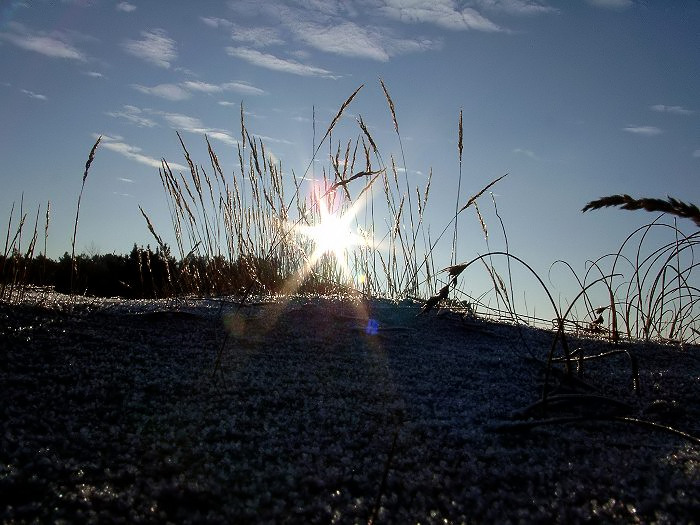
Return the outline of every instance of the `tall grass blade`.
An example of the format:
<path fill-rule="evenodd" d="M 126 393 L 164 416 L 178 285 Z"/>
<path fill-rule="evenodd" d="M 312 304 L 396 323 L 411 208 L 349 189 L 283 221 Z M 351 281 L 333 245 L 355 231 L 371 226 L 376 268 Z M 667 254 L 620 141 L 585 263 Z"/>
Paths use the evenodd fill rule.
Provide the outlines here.
<path fill-rule="evenodd" d="M 73 296 L 73 286 L 76 270 L 77 270 L 75 262 L 75 247 L 81 202 L 82 197 L 87 177 L 97 149 L 103 137 L 100 135 L 93 146 L 89 154 L 82 179 L 81 189 L 78 197 L 75 222 L 74 223 L 74 231 L 71 246 L 72 250 L 71 255 L 71 267 L 70 290 L 70 295 Z"/>

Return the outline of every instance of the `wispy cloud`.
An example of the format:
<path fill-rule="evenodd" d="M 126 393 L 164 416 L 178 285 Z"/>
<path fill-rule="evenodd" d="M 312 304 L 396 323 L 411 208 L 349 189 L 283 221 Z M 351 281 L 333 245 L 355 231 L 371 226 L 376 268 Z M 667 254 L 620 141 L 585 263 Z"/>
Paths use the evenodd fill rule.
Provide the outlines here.
<path fill-rule="evenodd" d="M 662 112 L 666 112 L 675 114 L 680 115 L 690 115 L 695 113 L 695 111 L 687 109 L 681 106 L 673 106 L 658 104 L 650 107 L 653 111 Z"/>
<path fill-rule="evenodd" d="M 622 10 L 631 7 L 633 4 L 632 0 L 586 0 L 590 5 L 603 8 L 610 9 Z"/>
<path fill-rule="evenodd" d="M 393 37 L 386 28 L 367 26 L 362 26 L 350 21 L 345 21 L 335 25 L 327 25 L 305 22 L 294 25 L 293 30 L 299 40 L 319 50 L 343 56 L 365 58 L 386 62 L 391 56 L 405 52 L 425 50 L 439 47 L 439 43 L 426 39 L 418 40 L 404 39 Z"/>
<path fill-rule="evenodd" d="M 302 44 L 321 51 L 338 55 L 386 62 L 394 56 L 442 48 L 442 39 L 418 35 L 412 28 L 410 35 L 402 35 L 407 29 L 393 22 L 397 20 L 409 23 L 422 23 L 457 29 L 477 29 L 487 31 L 501 31 L 499 27 L 471 7 L 459 7 L 456 0 L 374 0 L 367 2 L 352 2 L 333 0 L 322 1 L 314 0 L 295 2 L 270 1 L 254 3 L 240 1 L 228 5 L 240 19 L 266 20 L 265 26 L 231 24 L 231 37 L 238 47 L 227 48 L 228 52 L 264 67 L 303 75 L 336 76 L 321 68 L 305 65 L 307 48 L 296 48 L 291 44 Z M 511 9 L 535 4 L 544 7 L 534 0 L 490 0 L 494 2 L 508 2 Z M 286 45 L 287 57 L 264 51 L 272 45 Z M 360 10 L 365 13 L 371 23 L 359 23 Z M 218 27 L 222 24 L 218 20 L 206 20 L 207 24 Z"/>
<path fill-rule="evenodd" d="M 175 84 L 160 84 L 152 87 L 135 84 L 131 87 L 141 92 L 147 94 L 152 95 L 172 101 L 180 101 L 188 99 L 191 95 L 190 92 Z"/>
<path fill-rule="evenodd" d="M 255 134 L 254 137 L 257 139 L 261 140 L 265 143 L 274 143 L 290 145 L 296 144 L 292 141 L 291 141 L 284 139 L 280 139 L 268 136 Z"/>
<path fill-rule="evenodd" d="M 106 112 L 107 115 L 115 118 L 119 118 L 136 125 L 140 127 L 154 127 L 158 125 L 152 120 L 143 116 L 143 112 L 140 108 L 130 105 L 124 105 L 123 111 L 111 112 Z"/>
<path fill-rule="evenodd" d="M 210 27 L 217 28 L 222 27 L 226 28 L 230 28 L 234 25 L 232 22 L 226 19 L 214 17 L 208 17 L 200 16 L 200 20 L 204 23 Z"/>
<path fill-rule="evenodd" d="M 233 138 L 229 131 L 220 129 L 206 127 L 199 119 L 185 115 L 176 113 L 162 113 L 163 118 L 175 129 L 195 134 L 206 135 L 211 138 L 215 139 L 230 145 L 235 145 L 239 142 Z"/>
<path fill-rule="evenodd" d="M 197 91 L 207 93 L 219 93 L 223 91 L 223 87 L 222 86 L 210 84 L 202 81 L 186 81 L 181 85 L 185 88 L 191 91 Z"/>
<path fill-rule="evenodd" d="M 65 4 L 69 4 L 77 6 L 86 8 L 87 7 L 91 7 L 95 4 L 95 0 L 60 0 Z"/>
<path fill-rule="evenodd" d="M 135 10 L 136 10 L 136 6 L 125 1 L 121 1 L 123 2 L 120 2 L 115 6 L 116 10 L 123 12 L 129 13 Z"/>
<path fill-rule="evenodd" d="M 122 137 L 114 137 L 102 134 L 102 139 L 101 146 L 142 164 L 155 168 L 160 168 L 162 164 L 160 159 L 148 156 L 141 153 L 141 148 L 124 143 Z M 187 168 L 181 164 L 169 162 L 170 168 L 187 172 Z M 99 135 L 95 134 L 95 138 Z"/>
<path fill-rule="evenodd" d="M 101 73 L 93 71 L 88 71 L 84 74 L 93 78 L 104 78 L 104 75 Z"/>
<path fill-rule="evenodd" d="M 85 54 L 70 43 L 70 37 L 65 33 L 59 31 L 55 31 L 48 33 L 41 31 L 33 31 L 18 23 L 11 23 L 9 26 L 10 32 L 0 32 L 0 38 L 9 42 L 20 48 L 36 52 L 48 57 L 74 60 L 84 62 L 88 59 Z"/>
<path fill-rule="evenodd" d="M 234 41 L 241 42 L 252 45 L 255 47 L 264 47 L 272 45 L 284 44 L 284 42 L 275 28 L 269 27 L 245 27 L 234 25 L 231 36 Z"/>
<path fill-rule="evenodd" d="M 162 84 L 154 86 L 145 86 L 137 84 L 132 85 L 133 88 L 143 93 L 156 96 L 173 101 L 180 101 L 185 100 L 191 97 L 193 92 L 200 93 L 215 94 L 227 92 L 235 92 L 250 95 L 265 95 L 267 92 L 246 82 L 238 81 L 219 84 L 212 84 L 201 81 L 186 81 L 179 84 Z"/>
<path fill-rule="evenodd" d="M 294 60 L 280 58 L 274 55 L 265 53 L 252 49 L 240 47 L 226 47 L 225 50 L 231 56 L 238 58 L 257 66 L 273 70 L 304 76 L 315 76 L 327 78 L 339 78 L 331 72 L 325 69 L 301 63 Z"/>
<path fill-rule="evenodd" d="M 240 81 L 223 84 L 224 91 L 232 91 L 250 95 L 263 95 L 267 93 L 265 90 L 261 89 L 250 84 L 246 82 Z"/>
<path fill-rule="evenodd" d="M 211 94 L 229 91 L 233 91 L 251 95 L 262 95 L 266 93 L 265 91 L 246 82 L 239 81 L 237 82 L 230 82 L 217 85 L 199 81 L 187 81 L 182 84 L 183 87 L 191 91 L 197 91 Z"/>
<path fill-rule="evenodd" d="M 663 133 L 663 130 L 657 127 L 651 126 L 638 126 L 630 125 L 623 128 L 624 131 L 640 135 L 649 136 L 654 136 Z"/>
<path fill-rule="evenodd" d="M 528 157 L 534 160 L 539 160 L 539 157 L 532 151 L 528 149 L 518 148 L 517 148 L 513 150 L 513 153 L 523 155 Z"/>
<path fill-rule="evenodd" d="M 437 0 L 429 2 L 398 0 L 385 0 L 380 10 L 385 15 L 393 19 L 408 23 L 422 23 L 433 24 L 450 30 L 476 30 L 490 32 L 502 31 L 502 28 L 479 13 L 476 9 L 470 7 L 460 8 L 455 0 Z"/>
<path fill-rule="evenodd" d="M 692 155 L 693 157 L 700 158 L 700 148 L 699 148 L 695 150 Z"/>
<path fill-rule="evenodd" d="M 39 94 L 29 90 L 23 89 L 21 89 L 21 92 L 32 98 L 44 101 L 48 100 L 48 97 L 42 94 Z"/>
<path fill-rule="evenodd" d="M 379 31 L 360 26 L 352 22 L 344 22 L 338 25 L 326 26 L 311 24 L 304 24 L 297 27 L 297 35 L 304 42 L 320 50 L 344 56 L 367 58 L 385 62 L 389 60 L 389 54 L 381 43 Z"/>
<path fill-rule="evenodd" d="M 153 29 L 153 30 L 141 32 L 143 40 L 125 40 L 122 47 L 129 53 L 135 56 L 160 67 L 167 68 L 171 67 L 171 62 L 177 58 L 176 44 L 174 40 L 168 37 L 166 32 L 161 29 Z"/>
<path fill-rule="evenodd" d="M 508 14 L 519 15 L 533 15 L 559 12 L 559 9 L 549 6 L 542 2 L 527 0 L 476 0 L 476 5 L 484 9 L 503 12 Z"/>

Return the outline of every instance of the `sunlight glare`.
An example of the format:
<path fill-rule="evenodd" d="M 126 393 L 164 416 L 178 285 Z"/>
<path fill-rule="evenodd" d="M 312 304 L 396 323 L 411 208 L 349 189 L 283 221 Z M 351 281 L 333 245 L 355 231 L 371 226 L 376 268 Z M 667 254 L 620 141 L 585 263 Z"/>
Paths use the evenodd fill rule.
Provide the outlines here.
<path fill-rule="evenodd" d="M 313 242 L 314 250 L 308 262 L 309 269 L 315 265 L 323 255 L 333 255 L 345 276 L 351 278 L 351 273 L 347 263 L 347 254 L 355 246 L 367 246 L 368 242 L 364 237 L 352 231 L 351 224 L 357 214 L 359 201 L 354 202 L 348 210 L 342 212 L 339 205 L 334 211 L 332 202 L 337 195 L 333 192 L 323 195 L 318 189 L 313 192 L 313 199 L 319 210 L 319 223 L 311 225 L 296 225 L 297 233 L 304 236 Z"/>

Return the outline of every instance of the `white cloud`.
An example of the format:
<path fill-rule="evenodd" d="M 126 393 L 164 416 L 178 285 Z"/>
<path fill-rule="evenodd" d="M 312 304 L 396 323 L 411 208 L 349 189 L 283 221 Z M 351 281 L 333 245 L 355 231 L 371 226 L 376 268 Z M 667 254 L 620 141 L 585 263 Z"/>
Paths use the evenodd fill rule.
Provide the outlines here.
<path fill-rule="evenodd" d="M 224 90 L 221 86 L 209 84 L 205 82 L 199 81 L 186 81 L 181 85 L 185 88 L 191 91 L 197 91 L 207 93 L 218 93 Z"/>
<path fill-rule="evenodd" d="M 534 160 L 539 160 L 539 157 L 532 151 L 527 149 L 517 148 L 513 150 L 513 153 L 518 154 L 520 154 L 528 157 Z"/>
<path fill-rule="evenodd" d="M 314 74 L 296 64 L 290 68 L 289 60 L 295 60 L 303 65 L 308 58 L 307 48 L 294 48 L 291 44 L 298 42 L 322 51 L 348 57 L 367 58 L 384 62 L 399 54 L 424 51 L 441 47 L 441 41 L 412 36 L 404 38 L 396 33 L 397 29 L 381 24 L 381 19 L 387 17 L 412 22 L 424 21 L 457 28 L 475 28 L 495 30 L 500 29 L 471 8 L 456 8 L 456 0 L 440 0 L 429 2 L 422 0 L 364 0 L 360 2 L 350 2 L 337 0 L 300 0 L 296 2 L 271 1 L 252 3 L 236 0 L 235 5 L 229 4 L 239 19 L 266 20 L 265 25 L 257 26 L 233 24 L 231 38 L 238 44 L 232 50 L 257 50 L 274 45 L 285 45 L 286 51 L 285 59 L 274 55 L 254 58 L 266 67 L 288 71 L 292 70 L 297 74 Z M 359 3 L 372 24 L 359 23 Z M 285 62 L 274 61 L 271 57 Z"/>
<path fill-rule="evenodd" d="M 296 31 L 299 39 L 317 49 L 327 52 L 350 57 L 368 58 L 384 62 L 389 60 L 389 55 L 381 42 L 381 34 L 378 30 L 362 27 L 352 22 L 344 22 L 337 25 L 326 26 L 313 24 L 304 24 L 297 27 Z"/>
<path fill-rule="evenodd" d="M 392 37 L 386 29 L 369 26 L 361 26 L 353 22 L 346 21 L 333 25 L 324 25 L 306 22 L 295 24 L 291 27 L 298 39 L 319 50 L 344 56 L 366 58 L 384 62 L 388 61 L 390 57 L 401 53 L 422 51 L 439 47 L 438 43 L 428 40 L 409 40 Z"/>
<path fill-rule="evenodd" d="M 125 120 L 140 127 L 155 127 L 157 124 L 152 120 L 142 115 L 143 111 L 137 107 L 130 105 L 125 105 L 123 111 L 113 112 L 106 112 L 107 115 L 116 118 L 120 118 Z"/>
<path fill-rule="evenodd" d="M 21 89 L 21 92 L 32 98 L 44 101 L 48 100 L 48 97 L 42 94 L 39 94 L 29 90 L 23 89 Z"/>
<path fill-rule="evenodd" d="M 136 6 L 125 1 L 121 1 L 123 2 L 120 2 L 115 6 L 118 11 L 120 11 L 128 13 L 133 11 L 136 10 Z"/>
<path fill-rule="evenodd" d="M 460 8 L 455 0 L 438 0 L 427 2 L 416 0 L 385 0 L 385 5 L 379 10 L 388 17 L 408 23 L 428 23 L 452 30 L 467 30 L 471 29 L 489 32 L 502 31 L 503 29 L 483 16 L 476 10 L 470 7 Z"/>
<path fill-rule="evenodd" d="M 222 18 L 212 17 L 208 17 L 200 16 L 200 20 L 205 24 L 211 27 L 216 28 L 222 27 L 229 28 L 233 27 L 233 23 L 228 20 Z"/>
<path fill-rule="evenodd" d="M 227 101 L 219 101 L 218 104 L 224 106 L 228 107 L 231 106 L 237 106 L 238 104 L 238 103 Z"/>
<path fill-rule="evenodd" d="M 162 115 L 168 123 L 177 128 L 185 131 L 194 132 L 200 132 L 205 129 L 203 123 L 197 118 L 175 113 L 166 113 Z"/>
<path fill-rule="evenodd" d="M 150 87 L 134 84 L 132 87 L 143 93 L 156 96 L 173 101 L 180 101 L 188 99 L 191 95 L 188 91 L 177 85 L 173 84 L 162 84 Z"/>
<path fill-rule="evenodd" d="M 54 31 L 50 33 L 38 31 L 33 31 L 18 23 L 9 23 L 10 32 L 0 32 L 0 38 L 8 41 L 20 48 L 36 52 L 48 57 L 75 60 L 83 62 L 87 60 L 84 54 L 70 43 L 68 35 L 59 31 Z"/>
<path fill-rule="evenodd" d="M 687 109 L 680 106 L 670 106 L 661 104 L 651 106 L 652 111 L 662 112 L 666 112 L 681 115 L 690 115 L 696 113 L 692 110 Z"/>
<path fill-rule="evenodd" d="M 257 139 L 261 140 L 265 143 L 276 143 L 290 145 L 294 145 L 295 143 L 291 141 L 284 139 L 279 139 L 263 135 L 259 135 L 255 134 L 254 137 Z"/>
<path fill-rule="evenodd" d="M 245 94 L 254 95 L 263 95 L 267 93 L 264 90 L 256 87 L 246 82 L 240 81 L 224 83 L 222 86 L 225 91 L 233 91 Z"/>
<path fill-rule="evenodd" d="M 156 168 L 161 168 L 162 165 L 161 160 L 143 154 L 141 148 L 124 143 L 122 137 L 114 136 L 102 135 L 102 139 L 101 146 L 106 149 L 116 152 L 130 159 L 145 165 Z M 188 168 L 180 164 L 174 163 L 168 163 L 172 169 L 184 171 L 188 171 Z"/>
<path fill-rule="evenodd" d="M 123 182 L 128 183 L 132 183 L 135 182 L 131 179 L 122 177 L 118 177 L 117 179 Z"/>
<path fill-rule="evenodd" d="M 207 130 L 205 134 L 209 137 L 220 141 L 228 145 L 235 145 L 240 142 L 232 138 L 231 134 L 225 131 L 213 130 Z"/>
<path fill-rule="evenodd" d="M 476 0 L 476 4 L 482 8 L 497 11 L 501 11 L 509 14 L 520 15 L 532 15 L 548 13 L 555 13 L 559 11 L 558 9 L 547 5 L 542 2 L 529 0 Z"/>
<path fill-rule="evenodd" d="M 167 33 L 161 29 L 154 29 L 150 31 L 141 31 L 142 40 L 126 40 L 123 44 L 124 49 L 131 54 L 160 67 L 169 68 L 172 62 L 177 58 L 176 45 L 175 41 L 167 36 Z"/>
<path fill-rule="evenodd" d="M 226 91 L 234 91 L 252 95 L 261 95 L 267 93 L 263 90 L 253 86 L 245 82 L 231 82 L 218 85 L 208 83 L 200 81 L 187 81 L 182 84 L 183 87 L 191 91 L 197 91 L 211 94 L 216 93 L 220 93 Z"/>
<path fill-rule="evenodd" d="M 231 36 L 234 41 L 239 42 L 244 42 L 259 47 L 263 47 L 271 45 L 283 44 L 284 42 L 280 37 L 278 32 L 274 28 L 266 27 L 244 27 L 235 25 Z"/>
<path fill-rule="evenodd" d="M 337 78 L 333 73 L 328 70 L 304 64 L 293 60 L 280 58 L 274 55 L 263 53 L 253 49 L 237 47 L 226 47 L 226 52 L 231 56 L 239 58 L 257 66 L 273 70 L 304 76 L 317 76 L 327 78 Z"/>
<path fill-rule="evenodd" d="M 699 148 L 695 150 L 692 155 L 693 157 L 700 158 L 700 148 Z"/>
<path fill-rule="evenodd" d="M 238 143 L 227 130 L 206 127 L 199 119 L 185 115 L 176 113 L 163 113 L 162 116 L 172 127 L 182 131 L 196 134 L 205 135 L 230 145 L 236 145 Z"/>
<path fill-rule="evenodd" d="M 94 78 L 104 78 L 104 76 L 102 73 L 91 71 L 87 71 L 89 72 L 85 72 L 86 75 Z"/>
<path fill-rule="evenodd" d="M 653 126 L 636 126 L 630 125 L 622 129 L 625 131 L 636 134 L 640 135 L 649 136 L 654 136 L 663 133 L 663 130 Z"/>
<path fill-rule="evenodd" d="M 589 4 L 595 7 L 600 7 L 610 9 L 616 9 L 620 10 L 628 8 L 632 6 L 633 4 L 632 0 L 586 0 Z"/>

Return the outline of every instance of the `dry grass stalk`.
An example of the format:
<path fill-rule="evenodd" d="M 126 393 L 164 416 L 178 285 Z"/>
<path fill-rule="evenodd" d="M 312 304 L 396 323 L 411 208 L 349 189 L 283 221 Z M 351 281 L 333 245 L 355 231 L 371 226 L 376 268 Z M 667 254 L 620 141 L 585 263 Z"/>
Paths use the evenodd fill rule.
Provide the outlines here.
<path fill-rule="evenodd" d="M 46 261 L 48 256 L 47 251 L 48 234 L 50 221 L 50 209 L 51 205 L 50 200 L 47 203 L 45 218 L 44 237 L 44 253 L 43 251 L 44 258 L 42 264 L 41 286 L 44 284 L 44 280 L 46 265 Z"/>
<path fill-rule="evenodd" d="M 455 208 L 455 213 L 453 237 L 451 263 L 454 264 L 457 259 L 457 245 L 459 214 L 459 205 L 461 197 L 462 169 L 463 137 L 463 113 L 460 109 L 458 125 L 458 146 L 459 168 L 458 184 Z M 483 226 L 483 220 L 481 220 L 481 215 L 477 212 L 478 214 Z"/>
<path fill-rule="evenodd" d="M 670 196 L 665 200 L 653 198 L 646 198 L 636 199 L 626 194 L 615 195 L 604 197 L 590 202 L 581 210 L 584 212 L 605 207 L 618 206 L 626 210 L 639 210 L 643 209 L 650 212 L 662 212 L 692 220 L 696 225 L 700 227 L 700 210 L 696 205 L 683 202 Z"/>
<path fill-rule="evenodd" d="M 74 229 L 71 247 L 72 248 L 71 257 L 71 267 L 70 290 L 71 297 L 73 293 L 73 283 L 76 271 L 75 262 L 75 246 L 81 201 L 88 173 L 95 156 L 96 151 L 101 141 L 102 136 L 100 135 L 91 149 L 87 161 L 86 161 L 84 173 L 82 178 L 81 189 L 78 197 L 75 222 L 74 223 Z"/>
<path fill-rule="evenodd" d="M 379 81 L 383 90 L 389 106 L 394 126 L 395 130 L 398 135 L 399 132 L 398 125 L 396 117 L 396 113 L 394 104 L 384 83 L 380 77 Z"/>
<path fill-rule="evenodd" d="M 375 155 L 378 155 L 379 153 L 377 146 L 367 128 L 363 120 L 361 115 L 359 115 L 357 120 L 358 124 L 370 143 L 370 145 Z"/>
<path fill-rule="evenodd" d="M 338 122 L 345 110 L 350 104 L 355 97 L 364 86 L 364 84 L 362 84 L 349 96 L 341 106 L 339 110 L 329 126 L 320 142 L 317 147 L 314 153 L 314 158 L 322 145 L 331 133 L 337 122 Z"/>
<path fill-rule="evenodd" d="M 161 250 L 165 253 L 169 252 L 168 251 L 167 247 L 155 230 L 150 219 L 139 204 L 139 209 L 142 215 L 146 221 L 148 229 L 153 236 L 157 242 Z"/>
<path fill-rule="evenodd" d="M 471 205 L 489 189 L 498 182 L 502 179 L 508 175 L 507 173 L 495 179 L 488 184 L 481 190 L 470 198 L 464 206 L 457 211 L 460 213 L 466 209 Z"/>
<path fill-rule="evenodd" d="M 9 238 L 12 225 L 12 220 L 14 212 L 15 204 L 13 201 L 10 214 L 8 222 L 8 226 L 6 232 L 6 238 L 4 250 L 4 258 L 6 258 L 8 253 L 9 246 Z"/>
<path fill-rule="evenodd" d="M 458 145 L 459 159 L 460 165 L 462 161 L 463 149 L 463 110 L 460 109 L 459 117 L 458 132 Z"/>
<path fill-rule="evenodd" d="M 477 216 L 478 219 L 486 240 L 488 240 L 489 235 L 487 227 L 485 222 L 480 212 L 480 210 L 476 201 L 474 201 L 474 206 Z"/>

